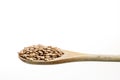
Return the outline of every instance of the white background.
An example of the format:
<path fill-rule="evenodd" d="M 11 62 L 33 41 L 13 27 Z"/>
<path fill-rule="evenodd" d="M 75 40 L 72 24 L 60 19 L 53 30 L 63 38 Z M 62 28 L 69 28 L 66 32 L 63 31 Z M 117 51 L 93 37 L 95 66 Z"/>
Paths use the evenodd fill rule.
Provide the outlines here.
<path fill-rule="evenodd" d="M 67 49 L 73 51 L 82 52 L 92 54 L 109 54 L 120 55 L 120 24 L 119 26 L 120 20 L 120 10 L 119 1 L 115 0 L 0 0 L 0 80 L 74 80 L 120 80 L 120 62 L 77 62 L 69 63 L 54 65 L 32 65 L 24 63 L 19 60 L 17 52 L 24 48 L 23 47 L 35 44 L 39 44 L 56 46 L 63 49 Z"/>

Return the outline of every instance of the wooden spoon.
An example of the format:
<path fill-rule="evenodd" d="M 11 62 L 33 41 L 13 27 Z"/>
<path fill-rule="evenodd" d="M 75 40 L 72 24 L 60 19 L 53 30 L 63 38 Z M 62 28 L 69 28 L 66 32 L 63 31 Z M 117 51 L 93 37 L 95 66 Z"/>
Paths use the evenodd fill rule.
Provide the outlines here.
<path fill-rule="evenodd" d="M 32 64 L 56 64 L 69 62 L 82 61 L 107 61 L 116 62 L 120 61 L 120 55 L 103 55 L 89 54 L 74 52 L 66 50 L 60 50 L 65 54 L 63 55 L 62 56 L 49 61 L 37 61 L 31 60 L 33 61 L 25 59 L 19 56 L 20 59 L 25 62 Z"/>

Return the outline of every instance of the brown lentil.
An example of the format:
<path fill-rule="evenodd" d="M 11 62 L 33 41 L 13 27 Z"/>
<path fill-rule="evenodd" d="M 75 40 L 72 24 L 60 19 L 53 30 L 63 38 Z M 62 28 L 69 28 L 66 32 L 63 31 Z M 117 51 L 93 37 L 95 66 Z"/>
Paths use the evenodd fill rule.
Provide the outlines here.
<path fill-rule="evenodd" d="M 26 47 L 21 51 L 19 52 L 19 56 L 25 59 L 33 61 L 33 60 L 37 60 L 36 61 L 38 60 L 39 61 L 49 61 L 62 56 L 64 53 L 58 48 L 50 46 L 49 46 L 35 45 L 27 47 Z"/>

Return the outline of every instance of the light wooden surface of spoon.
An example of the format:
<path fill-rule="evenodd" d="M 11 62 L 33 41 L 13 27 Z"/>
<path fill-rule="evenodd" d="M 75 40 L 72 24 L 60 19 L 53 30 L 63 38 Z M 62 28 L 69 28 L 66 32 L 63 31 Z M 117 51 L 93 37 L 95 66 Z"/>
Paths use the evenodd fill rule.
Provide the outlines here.
<path fill-rule="evenodd" d="M 82 53 L 69 51 L 67 50 L 63 50 L 61 51 L 65 54 L 61 56 L 61 57 L 53 59 L 54 60 L 46 61 L 40 61 L 28 60 L 23 58 L 19 56 L 20 59 L 25 62 L 32 64 L 54 64 L 65 63 L 69 62 L 84 61 L 106 61 L 111 62 L 109 61 L 114 62 L 119 62 L 120 60 L 120 55 L 103 55 L 89 54 Z"/>

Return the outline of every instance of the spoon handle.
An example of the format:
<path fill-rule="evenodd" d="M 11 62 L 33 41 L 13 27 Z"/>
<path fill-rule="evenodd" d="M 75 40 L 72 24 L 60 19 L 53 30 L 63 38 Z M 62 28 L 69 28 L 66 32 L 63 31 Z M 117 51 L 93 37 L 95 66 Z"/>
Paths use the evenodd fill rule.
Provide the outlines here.
<path fill-rule="evenodd" d="M 109 61 L 116 62 L 120 61 L 120 55 L 102 55 L 88 54 L 84 54 L 86 55 L 81 55 L 77 58 L 80 60 L 87 61 Z"/>

